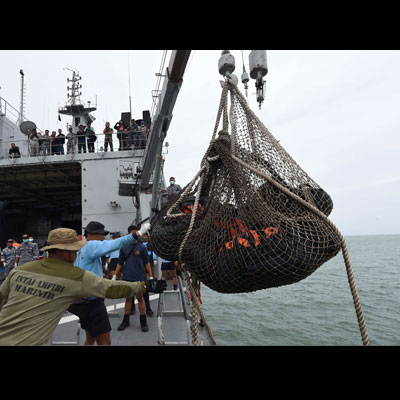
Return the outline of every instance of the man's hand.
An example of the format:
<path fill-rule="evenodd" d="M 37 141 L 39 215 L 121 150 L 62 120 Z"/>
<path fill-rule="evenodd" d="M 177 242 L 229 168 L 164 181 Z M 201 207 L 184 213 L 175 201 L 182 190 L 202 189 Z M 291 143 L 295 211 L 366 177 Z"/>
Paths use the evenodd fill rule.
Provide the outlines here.
<path fill-rule="evenodd" d="M 140 236 L 141 237 L 150 230 L 151 227 L 150 223 L 146 222 L 144 223 L 143 223 L 139 231 L 138 232 Z"/>
<path fill-rule="evenodd" d="M 165 289 L 166 291 L 167 285 L 166 280 L 161 280 L 151 279 L 146 281 L 145 280 L 146 290 L 149 292 L 158 293 L 162 293 Z"/>

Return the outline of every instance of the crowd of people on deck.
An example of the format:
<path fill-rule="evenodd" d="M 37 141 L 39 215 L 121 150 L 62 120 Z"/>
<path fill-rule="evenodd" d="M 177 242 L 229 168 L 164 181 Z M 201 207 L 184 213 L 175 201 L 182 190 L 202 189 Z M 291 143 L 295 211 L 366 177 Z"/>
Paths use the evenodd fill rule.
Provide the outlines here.
<path fill-rule="evenodd" d="M 68 132 L 65 136 L 61 128 L 57 131 L 52 131 L 51 136 L 49 130 L 45 130 L 43 134 L 35 129 L 28 135 L 29 143 L 29 156 L 50 155 L 59 155 L 91 152 L 95 152 L 95 143 L 98 139 L 98 135 L 92 126 L 91 121 L 87 121 L 86 126 L 81 124 L 75 133 L 72 126 L 68 126 Z M 107 121 L 103 130 L 104 140 L 103 151 L 114 151 L 113 139 L 116 135 L 119 144 L 118 151 L 125 150 L 145 149 L 152 122 L 148 122 L 146 126 L 144 121 L 132 119 L 128 125 L 121 120 L 116 123 L 113 129 Z M 22 156 L 19 148 L 15 143 L 11 143 L 9 150 L 9 158 L 17 158 Z"/>

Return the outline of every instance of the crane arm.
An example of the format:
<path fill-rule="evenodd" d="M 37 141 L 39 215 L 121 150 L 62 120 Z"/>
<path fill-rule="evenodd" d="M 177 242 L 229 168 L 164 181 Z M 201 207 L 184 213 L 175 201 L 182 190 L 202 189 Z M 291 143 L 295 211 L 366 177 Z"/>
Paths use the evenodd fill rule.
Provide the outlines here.
<path fill-rule="evenodd" d="M 172 117 L 172 112 L 183 81 L 183 77 L 191 51 L 192 50 L 174 50 L 171 55 L 170 62 L 166 72 L 166 79 L 164 80 L 163 87 L 158 100 L 157 108 L 151 129 L 148 141 L 141 166 L 141 179 L 140 188 L 143 190 L 148 187 L 150 178 L 155 166 L 157 157 L 161 154 L 163 143 L 167 133 Z"/>

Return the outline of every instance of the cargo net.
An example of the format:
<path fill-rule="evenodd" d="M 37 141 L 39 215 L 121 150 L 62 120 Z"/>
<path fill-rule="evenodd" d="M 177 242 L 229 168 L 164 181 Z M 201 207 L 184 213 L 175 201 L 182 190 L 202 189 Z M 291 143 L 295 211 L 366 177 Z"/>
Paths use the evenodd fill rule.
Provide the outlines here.
<path fill-rule="evenodd" d="M 336 255 L 341 250 L 341 240 L 338 234 L 320 215 L 328 216 L 332 210 L 333 204 L 331 197 L 303 171 L 250 109 L 245 98 L 231 81 L 227 79 L 223 88 L 219 110 L 213 136 L 198 173 L 187 186 L 164 205 L 153 220 L 150 242 L 154 252 L 163 259 L 174 261 L 178 259 L 195 278 L 217 292 L 226 293 L 250 292 L 295 283 L 307 277 L 324 263 Z M 230 93 L 230 108 L 228 111 L 228 93 Z M 221 116 L 223 126 L 219 131 Z M 309 209 L 308 204 L 312 206 L 316 212 Z"/>

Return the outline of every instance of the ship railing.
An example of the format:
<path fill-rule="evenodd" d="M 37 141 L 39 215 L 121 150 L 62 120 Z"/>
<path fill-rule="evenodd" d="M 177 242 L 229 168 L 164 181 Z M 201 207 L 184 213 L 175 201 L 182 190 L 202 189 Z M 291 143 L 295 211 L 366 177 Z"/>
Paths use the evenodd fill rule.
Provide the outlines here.
<path fill-rule="evenodd" d="M 0 116 L 5 116 L 13 122 L 16 123 L 20 118 L 20 112 L 14 108 L 11 104 L 1 97 L 0 98 Z"/>
<path fill-rule="evenodd" d="M 48 139 L 40 144 L 38 149 L 28 138 L 5 141 L 0 141 L 0 160 L 4 159 L 8 159 L 11 163 L 15 163 L 18 158 L 40 158 L 43 162 L 47 156 L 54 156 L 65 155 L 72 159 L 77 155 L 82 154 L 98 153 L 101 157 L 107 152 L 111 151 L 109 143 L 106 150 L 105 134 L 100 133 L 96 135 L 96 140 L 91 146 L 86 136 L 83 143 L 78 142 L 78 137 L 74 136 L 73 140 L 65 138 L 65 142 L 62 146 L 62 152 L 54 151 Z M 142 156 L 148 139 L 144 135 L 138 135 L 139 137 L 132 140 L 128 140 L 121 143 L 113 132 L 112 137 L 113 151 L 126 150 L 134 152 L 139 151 Z M 9 155 L 9 151 L 13 142 L 19 149 L 20 156 Z M 52 157 L 51 161 L 55 161 Z"/>
<path fill-rule="evenodd" d="M 4 116 L 9 120 L 18 126 L 21 122 L 29 120 L 23 115 L 21 115 L 21 113 L 2 97 L 0 97 L 0 117 L 4 117 Z M 37 131 L 44 134 L 44 133 L 41 129 L 37 128 L 36 129 Z"/>

